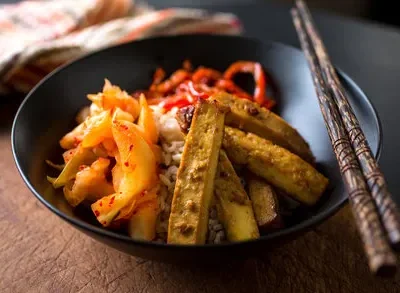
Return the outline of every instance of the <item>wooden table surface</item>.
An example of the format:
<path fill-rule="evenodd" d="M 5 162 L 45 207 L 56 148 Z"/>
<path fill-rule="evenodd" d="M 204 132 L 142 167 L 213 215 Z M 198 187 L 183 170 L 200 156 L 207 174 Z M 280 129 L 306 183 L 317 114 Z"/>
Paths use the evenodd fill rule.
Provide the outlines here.
<path fill-rule="evenodd" d="M 44 207 L 26 188 L 15 167 L 11 152 L 10 139 L 10 127 L 18 102 L 16 101 L 0 104 L 0 292 L 149 292 L 153 293 L 162 292 L 306 292 L 400 292 L 400 273 L 393 279 L 383 279 L 372 277 L 369 272 L 362 248 L 352 217 L 350 208 L 347 206 L 332 218 L 296 240 L 275 250 L 266 257 L 231 264 L 224 268 L 212 268 L 180 267 L 136 258 L 122 253 L 93 240 L 63 221 Z"/>

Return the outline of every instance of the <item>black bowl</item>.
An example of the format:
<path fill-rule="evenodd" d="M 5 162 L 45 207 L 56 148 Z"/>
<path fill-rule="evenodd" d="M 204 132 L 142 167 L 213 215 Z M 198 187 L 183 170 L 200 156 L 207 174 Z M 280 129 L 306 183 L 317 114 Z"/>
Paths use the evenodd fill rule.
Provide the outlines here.
<path fill-rule="evenodd" d="M 54 72 L 36 87 L 23 102 L 15 118 L 12 134 L 13 154 L 19 171 L 30 190 L 49 210 L 88 235 L 115 248 L 133 255 L 145 258 L 171 262 L 184 262 L 210 260 L 218 261 L 222 258 L 236 258 L 242 256 L 253 256 L 267 251 L 272 246 L 295 237 L 326 219 L 337 211 L 347 199 L 337 165 L 320 111 L 306 60 L 300 50 L 281 44 L 259 41 L 240 37 L 220 36 L 193 35 L 189 36 L 162 37 L 133 42 L 102 50 L 84 57 Z M 129 91 L 146 88 L 150 83 L 152 74 L 157 66 L 162 66 L 171 72 L 181 66 L 182 61 L 188 57 L 195 65 L 204 65 L 223 70 L 231 63 L 238 60 L 254 60 L 262 63 L 277 87 L 276 95 L 278 104 L 277 111 L 302 134 L 309 143 L 316 157 L 319 169 L 330 178 L 330 185 L 318 204 L 313 208 L 294 215 L 290 224 L 285 229 L 266 235 L 255 241 L 228 244 L 197 246 L 182 246 L 136 241 L 125 235 L 104 229 L 97 224 L 92 215 L 83 213 L 81 209 L 73 210 L 65 201 L 62 194 L 56 193 L 46 180 L 46 176 L 50 171 L 44 163 L 45 159 L 60 159 L 61 153 L 57 146 L 59 140 L 73 125 L 75 115 L 80 108 L 89 103 L 85 94 L 100 92 L 105 78 Z M 348 92 L 355 111 L 375 155 L 379 154 L 381 143 L 380 123 L 374 108 L 359 87 L 347 76 L 342 72 L 338 71 L 345 88 Z"/>

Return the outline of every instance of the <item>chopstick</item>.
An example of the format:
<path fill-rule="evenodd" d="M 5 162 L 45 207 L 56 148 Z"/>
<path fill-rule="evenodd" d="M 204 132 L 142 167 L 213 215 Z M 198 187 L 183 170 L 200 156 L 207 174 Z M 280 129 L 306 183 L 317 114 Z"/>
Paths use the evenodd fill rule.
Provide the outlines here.
<path fill-rule="evenodd" d="M 328 132 L 331 143 L 339 165 L 341 174 L 348 194 L 356 224 L 363 243 L 370 270 L 376 275 L 385 276 L 393 275 L 397 268 L 397 259 L 388 241 L 386 231 L 382 226 L 381 220 L 388 232 L 388 238 L 392 239 L 397 245 L 398 222 L 398 213 L 387 189 L 384 178 L 369 148 L 368 144 L 351 107 L 347 101 L 345 92 L 339 81 L 329 60 L 325 49 L 313 26 L 312 20 L 304 3 L 300 0 L 296 2 L 298 8 L 291 11 L 294 24 L 300 43 L 309 65 L 323 118 Z M 371 194 L 366 181 L 370 184 L 373 195 Z M 311 34 L 316 45 L 311 42 Z M 323 78 L 326 74 L 328 82 Z M 389 207 L 391 211 L 387 212 Z"/>
<path fill-rule="evenodd" d="M 356 117 L 346 97 L 345 91 L 339 80 L 335 70 L 332 65 L 326 49 L 314 25 L 309 11 L 306 5 L 303 1 L 297 1 L 296 5 L 300 15 L 302 15 L 306 29 L 314 48 L 324 74 L 327 80 L 327 83 L 331 85 L 332 92 L 351 142 L 354 149 L 363 173 L 375 202 L 382 221 L 392 245 L 398 249 L 400 245 L 400 214 L 387 187 L 386 181 L 372 153 L 368 143 Z"/>

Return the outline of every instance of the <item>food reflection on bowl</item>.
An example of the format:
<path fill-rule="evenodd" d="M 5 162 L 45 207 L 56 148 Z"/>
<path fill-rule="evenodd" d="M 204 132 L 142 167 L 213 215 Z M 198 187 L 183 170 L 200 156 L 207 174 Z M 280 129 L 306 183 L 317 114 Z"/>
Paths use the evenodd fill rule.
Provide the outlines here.
<path fill-rule="evenodd" d="M 340 176 L 316 99 L 308 68 L 301 51 L 281 44 L 260 42 L 240 37 L 200 36 L 156 37 L 103 50 L 76 61 L 55 72 L 31 92 L 21 106 L 14 123 L 12 136 L 13 152 L 20 173 L 35 196 L 51 210 L 71 224 L 91 236 L 122 251 L 147 258 L 170 261 L 206 260 L 253 255 L 266 252 L 266 247 L 294 237 L 332 215 L 346 200 Z M 344 85 L 350 94 L 354 107 L 375 154 L 380 143 L 379 123 L 374 110 L 360 89 L 345 75 L 339 72 Z M 234 76 L 229 82 L 211 78 L 217 70 L 223 76 L 229 67 L 239 60 L 248 60 L 253 64 L 261 64 L 266 74 L 267 86 L 275 85 L 273 90 L 266 88 L 263 101 L 253 88 L 245 76 Z M 155 90 L 179 68 L 189 71 L 191 75 L 164 92 Z M 201 69 L 204 75 L 195 83 L 192 76 Z M 97 183 L 87 193 L 87 178 Z M 165 68 L 166 74 L 159 82 L 152 79 L 163 75 L 159 67 Z M 207 169 L 195 163 L 201 155 Z M 72 131 L 78 124 L 75 118 L 86 125 Z M 116 197 L 121 192 L 129 195 L 120 200 Z M 194 64 L 190 70 L 185 58 Z M 84 161 L 71 159 L 76 156 Z M 135 146 L 140 152 L 134 154 Z"/>

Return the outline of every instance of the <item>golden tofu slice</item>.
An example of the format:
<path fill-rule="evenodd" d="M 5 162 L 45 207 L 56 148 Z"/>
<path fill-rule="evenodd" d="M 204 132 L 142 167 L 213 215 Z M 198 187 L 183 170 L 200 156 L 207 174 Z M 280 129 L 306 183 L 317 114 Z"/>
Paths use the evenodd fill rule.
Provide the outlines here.
<path fill-rule="evenodd" d="M 219 153 L 222 141 L 224 130 L 225 108 L 219 106 L 217 101 L 205 100 L 200 99 L 195 109 L 189 133 L 187 135 L 180 166 L 177 173 L 177 177 L 172 204 L 168 230 L 168 243 L 181 244 L 204 244 L 206 240 L 206 236 L 208 228 L 208 218 L 210 203 L 212 199 L 214 190 L 214 181 L 217 168 Z"/>
<path fill-rule="evenodd" d="M 212 99 L 216 100 L 222 105 L 229 106 L 231 110 L 227 115 L 225 121 L 226 125 L 238 128 L 255 134 L 289 150 L 312 164 L 314 164 L 315 159 L 308 144 L 298 132 L 297 130 L 290 125 L 283 119 L 279 116 L 265 108 L 259 106 L 258 104 L 246 99 L 238 98 L 232 95 L 222 92 L 212 96 Z"/>
<path fill-rule="evenodd" d="M 324 192 L 328 184 L 328 179 L 300 157 L 277 145 L 252 133 L 245 133 L 238 129 L 233 128 L 226 126 L 223 143 L 224 148 L 227 152 L 229 159 L 234 163 L 244 165 L 255 174 L 263 178 L 270 184 L 287 192 L 290 196 L 304 204 L 311 205 L 315 204 Z"/>
<path fill-rule="evenodd" d="M 226 231 L 227 239 L 230 241 L 242 241 L 259 238 L 260 234 L 258 229 L 253 210 L 252 204 L 241 184 L 240 179 L 237 175 L 225 152 L 222 149 L 220 152 L 218 169 L 215 179 L 215 193 L 218 216 Z"/>
<path fill-rule="evenodd" d="M 272 186 L 263 179 L 255 175 L 251 174 L 247 177 L 248 193 L 251 200 L 256 220 L 258 225 L 262 231 L 268 231 L 283 227 L 283 225 L 281 217 L 279 213 L 279 202 L 276 194 Z"/>

